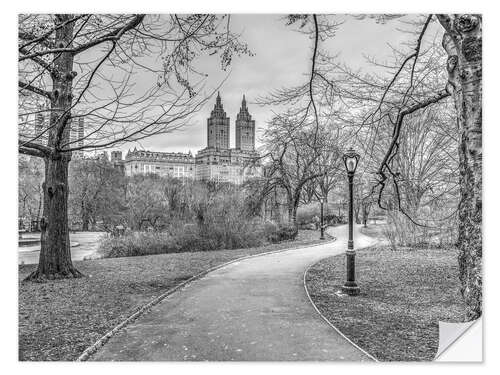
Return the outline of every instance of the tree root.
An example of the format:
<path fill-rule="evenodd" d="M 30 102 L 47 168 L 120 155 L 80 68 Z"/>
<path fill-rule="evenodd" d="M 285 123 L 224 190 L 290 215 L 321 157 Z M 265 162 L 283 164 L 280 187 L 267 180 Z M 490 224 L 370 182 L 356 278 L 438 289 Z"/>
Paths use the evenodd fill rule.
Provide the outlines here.
<path fill-rule="evenodd" d="M 48 281 L 65 279 L 80 278 L 86 276 L 72 266 L 66 270 L 55 272 L 42 272 L 38 269 L 27 276 L 22 282 L 28 282 L 43 283 Z"/>

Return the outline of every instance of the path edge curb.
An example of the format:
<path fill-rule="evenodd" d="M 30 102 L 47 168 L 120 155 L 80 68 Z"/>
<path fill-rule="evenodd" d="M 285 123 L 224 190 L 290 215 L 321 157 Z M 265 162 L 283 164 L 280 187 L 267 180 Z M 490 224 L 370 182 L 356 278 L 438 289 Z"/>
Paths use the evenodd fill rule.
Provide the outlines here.
<path fill-rule="evenodd" d="M 91 345 L 85 349 L 79 357 L 74 361 L 79 362 L 86 361 L 111 339 L 115 334 L 141 316 L 164 299 L 192 282 L 197 280 L 205 276 L 209 273 L 227 266 L 234 263 L 248 259 L 254 258 L 267 255 L 289 251 L 299 250 L 311 247 L 316 247 L 335 242 L 338 238 L 330 236 L 332 238 L 316 244 L 307 245 L 292 249 L 282 249 L 256 254 L 244 256 L 210 268 L 199 273 L 186 280 L 156 297 L 152 300 L 138 309 L 138 310 L 113 328 Z"/>
<path fill-rule="evenodd" d="M 342 255 L 342 253 L 330 257 L 324 258 L 308 266 L 305 271 L 303 275 L 303 286 L 310 303 L 321 318 L 342 337 L 353 346 L 375 362 L 380 362 L 379 360 L 362 348 L 355 343 L 350 339 L 343 333 L 332 323 L 322 314 L 316 305 L 313 301 L 309 293 L 306 283 L 306 278 L 307 274 L 312 267 L 322 261 L 326 259 L 332 258 L 336 256 Z M 356 250 L 356 251 L 365 249 L 374 246 L 372 245 L 362 248 Z"/>

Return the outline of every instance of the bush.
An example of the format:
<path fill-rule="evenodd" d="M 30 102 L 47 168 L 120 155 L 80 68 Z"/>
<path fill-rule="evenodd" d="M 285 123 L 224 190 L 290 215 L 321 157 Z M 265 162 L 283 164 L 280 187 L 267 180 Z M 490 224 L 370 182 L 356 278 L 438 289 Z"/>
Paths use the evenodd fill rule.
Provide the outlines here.
<path fill-rule="evenodd" d="M 333 225 L 346 224 L 347 222 L 346 218 L 344 216 L 340 216 L 333 214 L 329 214 L 324 216 L 324 221 L 329 225 Z"/>
<path fill-rule="evenodd" d="M 190 199 L 190 203 L 184 215 L 173 217 L 163 223 L 160 231 L 127 233 L 116 238 L 108 238 L 102 241 L 98 251 L 105 257 L 113 257 L 147 255 L 165 253 L 199 251 L 206 251 L 255 247 L 265 244 L 295 239 L 298 233 L 295 227 L 285 224 L 264 223 L 258 218 L 254 216 L 245 201 L 246 192 L 237 187 L 226 184 L 197 185 Z"/>
<path fill-rule="evenodd" d="M 174 235 L 164 232 L 128 232 L 124 235 L 119 237 L 114 237 L 110 236 L 101 240 L 98 250 L 99 254 L 105 258 L 124 257 L 174 253 L 196 251 L 206 251 L 215 250 L 221 248 L 215 239 L 209 237 L 201 236 L 200 231 L 195 227 L 185 226 L 183 231 L 182 229 Z"/>
<path fill-rule="evenodd" d="M 190 224 L 182 226 L 176 234 L 161 232 L 128 232 L 124 235 L 119 237 L 108 236 L 101 240 L 98 251 L 101 256 L 105 258 L 124 257 L 198 251 L 210 251 L 224 249 L 235 249 L 261 246 L 268 242 L 273 243 L 295 239 L 298 233 L 297 229 L 292 225 L 267 222 L 263 224 L 248 220 L 245 224 L 240 223 L 230 228 L 223 226 L 211 226 L 200 228 L 195 225 Z"/>
<path fill-rule="evenodd" d="M 316 215 L 319 219 L 321 212 L 319 203 L 310 203 L 312 204 L 305 205 L 298 208 L 297 213 L 297 218 L 296 220 L 299 227 L 304 227 L 312 223 L 314 224 L 314 218 Z M 327 203 L 324 207 L 324 223 L 331 225 L 336 225 L 346 223 L 345 217 L 338 216 L 331 212 L 332 210 Z"/>
<path fill-rule="evenodd" d="M 170 249 L 174 249 L 174 245 L 171 237 L 163 233 L 153 232 L 132 232 L 120 237 L 115 237 L 109 236 L 102 240 L 99 244 L 98 252 L 105 258 L 124 257 L 165 253 L 168 253 Z"/>
<path fill-rule="evenodd" d="M 306 205 L 302 206 L 297 209 L 297 214 L 296 221 L 299 226 L 303 226 L 314 222 L 313 221 L 314 216 L 320 217 L 320 205 L 316 203 Z"/>
<path fill-rule="evenodd" d="M 442 247 L 447 247 L 454 246 L 457 234 L 453 221 L 447 223 L 441 221 L 429 219 L 423 222 L 426 225 L 416 225 L 402 213 L 398 211 L 388 211 L 387 218 L 387 225 L 384 226 L 382 233 L 388 241 L 391 249 L 396 250 L 400 247 L 419 248 Z M 415 218 L 419 215 L 413 215 Z"/>
<path fill-rule="evenodd" d="M 297 237 L 298 232 L 297 228 L 293 225 L 289 224 L 278 224 L 267 222 L 264 226 L 264 233 L 265 237 L 269 242 L 273 243 L 277 243 L 283 241 L 289 240 L 293 240 Z"/>

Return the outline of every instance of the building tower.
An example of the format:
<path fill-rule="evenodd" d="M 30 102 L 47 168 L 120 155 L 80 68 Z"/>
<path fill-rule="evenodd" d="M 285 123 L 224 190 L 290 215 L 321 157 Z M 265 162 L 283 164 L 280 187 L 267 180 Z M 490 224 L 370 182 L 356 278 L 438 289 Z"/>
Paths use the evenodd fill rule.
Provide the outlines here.
<path fill-rule="evenodd" d="M 210 118 L 207 119 L 207 140 L 208 148 L 225 149 L 229 149 L 230 129 L 230 121 L 229 117 L 226 117 L 226 113 L 223 108 L 219 92 L 216 99 L 216 103 L 213 110 L 212 110 Z"/>
<path fill-rule="evenodd" d="M 84 117 L 75 117 L 68 120 L 68 125 L 70 128 L 70 143 L 69 148 L 76 147 L 84 147 L 84 138 L 85 134 L 84 127 Z M 78 157 L 83 157 L 84 154 L 83 150 L 78 150 L 73 152 L 73 156 Z"/>
<path fill-rule="evenodd" d="M 248 111 L 246 103 L 245 95 L 243 95 L 242 105 L 241 106 L 240 111 L 237 115 L 237 118 L 235 126 L 236 132 L 236 148 L 245 151 L 255 151 L 255 120 L 252 120 L 252 118 Z"/>
<path fill-rule="evenodd" d="M 123 158 L 122 151 L 111 151 L 111 156 L 110 161 L 114 168 L 118 170 L 122 173 L 124 174 L 125 172 L 125 164 Z"/>
<path fill-rule="evenodd" d="M 36 114 L 35 119 L 35 124 L 33 138 L 35 143 L 41 144 L 43 145 L 47 145 L 48 135 L 48 130 L 47 132 L 48 125 L 47 123 L 45 114 L 42 112 Z"/>
<path fill-rule="evenodd" d="M 84 144 L 84 139 L 85 133 L 84 128 L 84 119 L 83 117 L 79 117 L 78 120 L 78 124 L 77 131 L 79 142 L 78 141 L 78 146 L 83 146 Z"/>
<path fill-rule="evenodd" d="M 111 157 L 110 161 L 113 163 L 122 162 L 123 160 L 122 155 L 122 151 L 111 151 Z"/>

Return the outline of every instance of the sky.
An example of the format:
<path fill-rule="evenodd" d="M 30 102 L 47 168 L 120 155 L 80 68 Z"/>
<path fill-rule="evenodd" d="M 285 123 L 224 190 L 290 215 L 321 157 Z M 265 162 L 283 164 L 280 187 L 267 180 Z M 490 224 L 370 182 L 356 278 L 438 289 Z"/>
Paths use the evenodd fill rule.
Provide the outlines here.
<path fill-rule="evenodd" d="M 241 33 L 241 37 L 248 45 L 254 56 L 235 57 L 226 73 L 221 70 L 218 58 L 211 56 L 201 56 L 196 64 L 208 76 L 205 87 L 209 90 L 215 88 L 223 82 L 220 92 L 224 108 L 230 120 L 231 128 L 230 143 L 233 148 L 235 143 L 235 121 L 244 93 L 247 100 L 249 111 L 256 123 L 257 133 L 257 146 L 259 142 L 259 135 L 272 117 L 273 107 L 256 105 L 255 100 L 260 96 L 264 96 L 274 89 L 289 86 L 307 81 L 312 51 L 312 40 L 306 35 L 296 32 L 292 27 L 286 26 L 282 15 L 247 15 L 231 15 L 231 27 L 233 32 Z M 389 45 L 397 45 L 409 38 L 408 34 L 398 32 L 397 28 L 405 27 L 398 20 L 382 24 L 377 23 L 371 17 L 360 20 L 348 15 L 342 16 L 335 16 L 339 21 L 343 21 L 334 37 L 320 43 L 320 48 L 324 48 L 331 54 L 338 54 L 339 60 L 347 63 L 350 67 L 366 70 L 372 69 L 366 62 L 366 55 L 386 60 L 392 52 Z M 171 133 L 154 136 L 139 143 L 131 143 L 118 147 L 125 152 L 133 147 L 155 151 L 170 152 L 195 152 L 206 147 L 206 121 L 215 103 L 215 95 L 192 119 L 189 126 Z"/>

